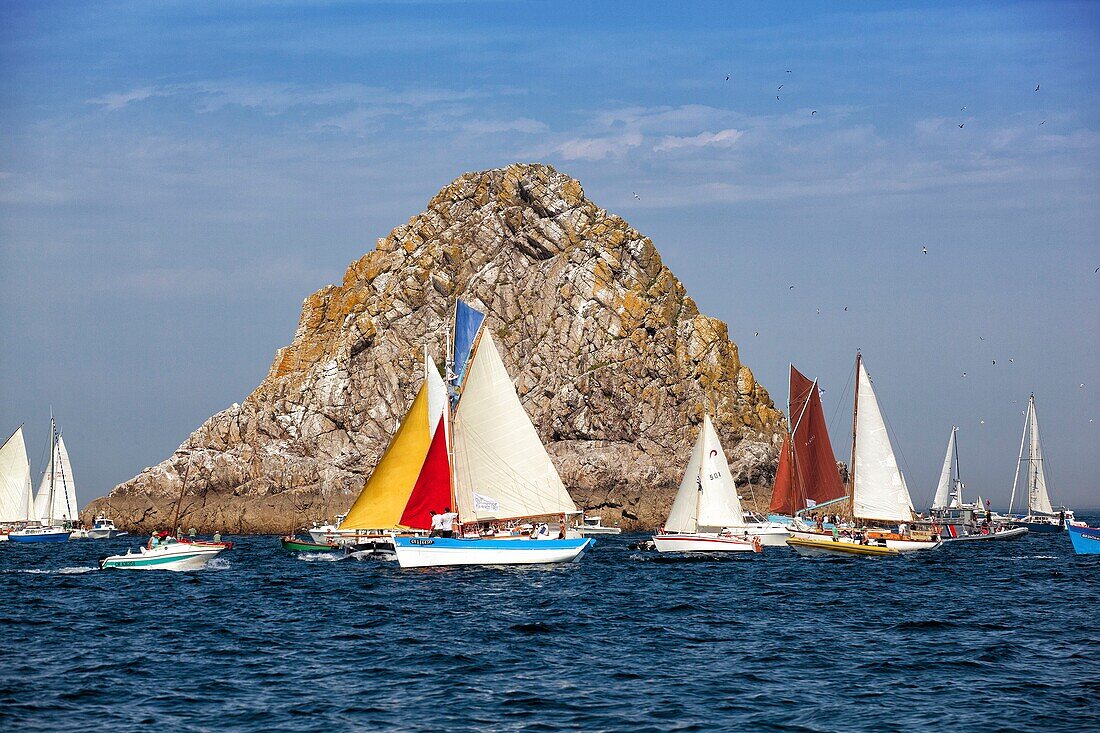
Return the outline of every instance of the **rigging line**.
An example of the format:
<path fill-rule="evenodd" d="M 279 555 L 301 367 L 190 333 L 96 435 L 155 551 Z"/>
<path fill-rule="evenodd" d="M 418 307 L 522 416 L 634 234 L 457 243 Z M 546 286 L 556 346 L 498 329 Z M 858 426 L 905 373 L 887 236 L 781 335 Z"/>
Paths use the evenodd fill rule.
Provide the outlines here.
<path fill-rule="evenodd" d="M 829 428 L 830 432 L 835 425 L 835 420 L 837 417 L 841 406 L 847 403 L 845 399 L 839 399 L 837 402 L 832 414 L 829 419 Z M 855 366 L 853 365 L 841 394 L 841 398 L 845 398 L 847 396 L 849 388 L 853 383 L 853 377 L 855 373 Z"/>

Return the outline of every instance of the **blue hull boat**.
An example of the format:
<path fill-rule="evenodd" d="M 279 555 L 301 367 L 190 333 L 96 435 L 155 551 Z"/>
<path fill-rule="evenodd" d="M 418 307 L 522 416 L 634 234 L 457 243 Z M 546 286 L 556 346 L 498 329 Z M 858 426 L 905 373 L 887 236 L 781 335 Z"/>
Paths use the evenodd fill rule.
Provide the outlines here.
<path fill-rule="evenodd" d="M 14 531 L 9 534 L 9 541 L 17 543 L 54 543 L 67 542 L 70 535 L 70 531 L 66 529 L 51 528 L 49 529 L 36 529 L 20 530 Z"/>
<path fill-rule="evenodd" d="M 1068 531 L 1075 553 L 1079 555 L 1090 554 L 1100 554 L 1100 528 L 1084 527 L 1074 526 L 1067 523 L 1066 527 Z"/>

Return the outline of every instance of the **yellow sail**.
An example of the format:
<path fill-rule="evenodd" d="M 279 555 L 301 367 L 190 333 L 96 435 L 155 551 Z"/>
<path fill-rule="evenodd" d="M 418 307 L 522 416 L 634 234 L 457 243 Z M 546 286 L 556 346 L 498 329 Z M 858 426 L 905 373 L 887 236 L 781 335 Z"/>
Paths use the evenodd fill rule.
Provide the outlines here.
<path fill-rule="evenodd" d="M 425 383 L 420 389 L 398 430 L 354 504 L 339 528 L 356 530 L 397 528 L 402 514 L 419 474 L 430 446 L 431 438 L 428 417 L 428 406 L 427 387 Z"/>

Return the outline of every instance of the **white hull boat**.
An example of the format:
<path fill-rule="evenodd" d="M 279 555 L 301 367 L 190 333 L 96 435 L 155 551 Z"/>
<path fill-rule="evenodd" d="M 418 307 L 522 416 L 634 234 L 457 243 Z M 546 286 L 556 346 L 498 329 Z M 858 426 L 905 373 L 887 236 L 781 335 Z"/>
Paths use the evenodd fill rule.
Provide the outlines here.
<path fill-rule="evenodd" d="M 660 552 L 761 552 L 761 543 L 750 540 L 728 536 L 721 536 L 716 533 L 685 533 L 683 534 L 659 534 L 652 538 L 655 548 Z"/>
<path fill-rule="evenodd" d="M 724 527 L 724 533 L 739 538 L 747 539 L 751 542 L 753 538 L 759 538 L 761 544 L 766 547 L 770 546 L 781 547 L 786 546 L 790 532 L 788 528 L 779 522 L 762 524 L 750 524 L 735 526 Z"/>
<path fill-rule="evenodd" d="M 596 516 L 584 516 L 583 521 L 574 523 L 571 529 L 583 535 L 617 535 L 621 533 L 621 528 L 616 526 L 611 527 L 602 525 L 602 517 Z"/>
<path fill-rule="evenodd" d="M 149 548 L 144 546 L 136 553 L 128 551 L 124 554 L 105 557 L 100 562 L 100 569 L 153 570 L 186 571 L 199 569 L 227 548 L 223 545 L 211 543 L 172 542 Z"/>
<path fill-rule="evenodd" d="M 95 519 L 91 529 L 86 530 L 86 537 L 89 539 L 110 539 L 129 535 L 124 531 L 119 531 L 113 521 L 104 514 L 98 514 Z"/>
<path fill-rule="evenodd" d="M 996 531 L 984 533 L 978 532 L 966 534 L 961 534 L 955 537 L 944 538 L 944 542 L 985 541 L 1008 540 L 1015 539 L 1028 534 L 1028 527 L 1011 527 Z"/>
<path fill-rule="evenodd" d="M 473 565 L 511 565 L 571 563 L 579 560 L 583 554 L 595 544 L 595 540 L 589 539 L 534 540 L 528 539 L 497 540 L 445 538 L 394 537 L 397 558 L 401 568 Z"/>

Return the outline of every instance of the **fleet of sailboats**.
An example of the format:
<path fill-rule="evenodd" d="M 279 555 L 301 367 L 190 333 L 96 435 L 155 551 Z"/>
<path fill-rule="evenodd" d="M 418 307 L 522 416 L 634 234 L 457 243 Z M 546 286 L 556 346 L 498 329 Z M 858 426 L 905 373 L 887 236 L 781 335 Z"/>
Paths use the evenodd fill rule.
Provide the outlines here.
<path fill-rule="evenodd" d="M 403 567 L 577 562 L 595 542 L 583 535 L 619 532 L 578 510 L 522 404 L 482 312 L 458 300 L 443 375 L 425 348 L 422 383 L 384 452 L 350 509 L 334 525 L 314 526 L 312 543 L 284 537 L 284 545 L 299 552 L 314 548 L 388 553 Z M 995 516 L 980 496 L 967 504 L 961 479 L 957 427 L 952 426 L 928 520 L 917 514 L 869 373 L 857 351 L 850 460 L 845 481 L 831 445 L 818 384 L 789 365 L 788 431 L 784 433 L 767 521 L 744 510 L 711 415 L 706 411 L 667 519 L 650 543 L 658 552 L 760 552 L 764 546 L 789 546 L 801 554 L 885 556 L 935 548 L 944 540 L 1005 539 L 1031 532 L 1070 529 L 1077 551 L 1095 552 L 1095 531 L 1075 521 L 1072 510 L 1052 505 L 1033 394 L 1029 400 L 1007 517 Z M 107 539 L 123 535 L 105 513 L 98 516 L 92 529 L 81 530 L 73 470 L 64 439 L 51 415 L 49 461 L 35 494 L 21 425 L 0 446 L 0 540 L 27 543 L 62 542 L 77 536 Z M 232 544 L 176 538 L 163 531 L 137 552 L 103 558 L 101 568 L 195 570 Z M 848 511 L 817 517 L 823 508 L 845 502 Z M 1012 516 L 1018 490 L 1024 513 Z"/>

